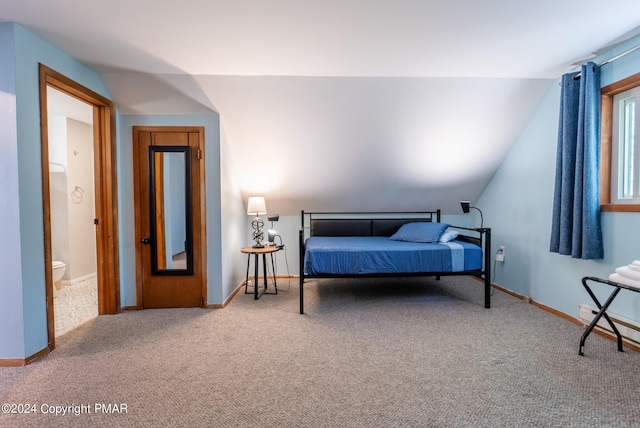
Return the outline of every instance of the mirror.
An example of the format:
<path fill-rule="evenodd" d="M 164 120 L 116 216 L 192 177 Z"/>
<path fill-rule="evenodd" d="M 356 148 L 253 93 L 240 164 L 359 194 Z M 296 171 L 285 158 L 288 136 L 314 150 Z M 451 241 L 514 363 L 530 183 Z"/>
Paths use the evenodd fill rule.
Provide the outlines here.
<path fill-rule="evenodd" d="M 150 199 L 151 261 L 152 275 L 193 275 L 192 213 L 191 208 L 190 163 L 190 146 L 150 146 L 150 153 Z"/>

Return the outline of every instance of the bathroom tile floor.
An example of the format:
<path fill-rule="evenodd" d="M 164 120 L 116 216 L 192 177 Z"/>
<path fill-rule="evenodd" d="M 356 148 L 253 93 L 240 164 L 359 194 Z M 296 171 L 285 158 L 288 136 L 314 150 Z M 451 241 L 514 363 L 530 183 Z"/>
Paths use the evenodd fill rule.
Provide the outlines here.
<path fill-rule="evenodd" d="M 82 324 L 98 316 L 97 285 L 97 277 L 94 276 L 74 283 L 63 283 L 61 289 L 54 292 L 54 314 L 55 336 L 58 337 L 72 330 Z"/>

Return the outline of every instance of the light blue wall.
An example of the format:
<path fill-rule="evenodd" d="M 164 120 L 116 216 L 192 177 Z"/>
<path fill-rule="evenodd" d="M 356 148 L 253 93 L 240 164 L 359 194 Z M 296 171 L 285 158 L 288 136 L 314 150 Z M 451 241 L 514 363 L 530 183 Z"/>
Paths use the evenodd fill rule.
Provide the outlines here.
<path fill-rule="evenodd" d="M 0 22 L 0 179 L 3 185 L 0 200 L 0 232 L 3 239 L 0 245 L 0 267 L 3 273 L 0 303 L 0 359 L 24 359 L 46 348 L 48 344 L 46 317 L 46 304 L 40 140 L 39 76 L 37 64 L 42 63 L 97 93 L 109 98 L 108 93 L 97 74 L 17 24 Z M 208 304 L 221 304 L 227 300 L 243 276 L 239 239 L 245 230 L 239 214 L 244 211 L 243 201 L 232 170 L 232 161 L 225 145 L 221 156 L 219 115 L 213 111 L 210 115 L 160 115 L 156 116 L 116 115 L 119 207 L 119 229 L 121 276 L 121 306 L 136 305 L 133 206 L 132 132 L 131 126 L 205 126 L 206 196 Z M 237 250 L 224 256 L 225 265 L 223 269 L 223 248 Z M 222 228 L 223 220 L 225 224 L 224 238 Z"/>
<path fill-rule="evenodd" d="M 119 226 L 120 242 L 121 302 L 122 307 L 136 306 L 135 245 L 134 239 L 135 234 L 134 211 L 132 126 L 203 126 L 205 130 L 206 222 L 208 300 L 209 304 L 223 303 L 224 297 L 222 281 L 221 226 L 220 142 L 220 127 L 218 114 L 213 112 L 209 115 L 118 115 L 118 168 L 120 172 L 118 184 Z"/>
<path fill-rule="evenodd" d="M 18 182 L 3 182 L 3 192 L 6 185 L 7 191 L 19 195 L 9 210 L 19 209 L 19 223 L 13 225 L 20 233 L 19 244 L 5 241 L 3 236 L 3 248 L 9 247 L 13 252 L 19 253 L 20 261 L 13 266 L 10 272 L 17 268 L 21 269 L 21 277 L 8 288 L 13 291 L 20 289 L 22 294 L 22 303 L 3 311 L 0 320 L 3 327 L 8 326 L 12 329 L 11 338 L 0 335 L 0 358 L 25 358 L 45 348 L 48 344 L 46 318 L 46 302 L 44 256 L 44 245 L 40 140 L 39 73 L 38 64 L 42 63 L 102 95 L 107 96 L 107 92 L 96 74 L 56 48 L 35 36 L 17 23 L 0 23 L 0 42 L 3 59 L 0 74 L 3 89 L 11 92 L 13 79 L 15 90 L 15 135 L 12 135 L 12 126 L 7 127 L 8 133 L 3 135 L 2 148 L 11 156 L 17 150 L 17 164 Z M 8 53 L 13 50 L 15 55 L 13 60 Z M 16 68 L 11 69 L 14 59 Z M 22 331 L 23 338 L 17 337 Z"/>
<path fill-rule="evenodd" d="M 0 23 L 0 235 L 2 239 L 0 245 L 0 271 L 2 271 L 2 283 L 0 290 L 0 358 L 24 357 L 24 334 L 22 284 L 22 270 L 20 232 L 20 211 L 17 202 L 20 198 L 19 183 L 16 108 L 14 33 L 14 25 L 7 23 Z"/>
<path fill-rule="evenodd" d="M 559 110 L 560 88 L 558 81 L 554 83 L 481 197 L 477 204 L 484 212 L 485 224 L 493 229 L 493 252 L 500 245 L 506 245 L 505 263 L 497 263 L 494 282 L 502 286 L 569 315 L 577 317 L 579 303 L 594 304 L 580 283 L 583 276 L 607 277 L 616 267 L 629 264 L 632 260 L 640 258 L 640 213 L 601 213 L 606 258 L 593 261 L 579 260 L 549 252 L 549 244 L 555 173 L 556 147 Z M 602 85 L 604 86 L 640 71 L 640 53 L 635 53 L 602 67 Z M 640 295 L 623 290 L 612 306 L 611 311 L 640 321 Z M 640 42 L 639 37 L 612 52 L 597 59 L 596 64 Z M 596 286 L 598 296 L 605 297 L 610 293 L 610 286 Z"/>

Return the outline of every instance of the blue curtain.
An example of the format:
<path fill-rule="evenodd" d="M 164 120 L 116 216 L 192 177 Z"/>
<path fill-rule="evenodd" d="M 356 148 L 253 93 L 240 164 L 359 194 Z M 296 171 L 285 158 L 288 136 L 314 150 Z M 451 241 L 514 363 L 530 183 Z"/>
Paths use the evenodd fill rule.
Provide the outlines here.
<path fill-rule="evenodd" d="M 582 66 L 580 77 L 576 78 L 577 73 L 565 74 L 562 79 L 562 87 L 556 165 L 556 174 L 550 251 L 582 259 L 600 259 L 604 256 L 600 218 L 599 175 L 600 135 L 600 70 L 592 61 Z"/>

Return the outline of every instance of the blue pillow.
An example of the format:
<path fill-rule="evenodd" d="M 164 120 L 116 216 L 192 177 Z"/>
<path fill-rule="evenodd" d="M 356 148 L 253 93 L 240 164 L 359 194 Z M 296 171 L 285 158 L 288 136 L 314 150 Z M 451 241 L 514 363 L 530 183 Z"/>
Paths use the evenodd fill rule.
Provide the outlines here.
<path fill-rule="evenodd" d="M 389 238 L 393 240 L 400 241 L 428 243 L 437 242 L 443 233 L 449 226 L 449 224 L 433 222 L 413 222 L 402 225 L 398 231 Z"/>

